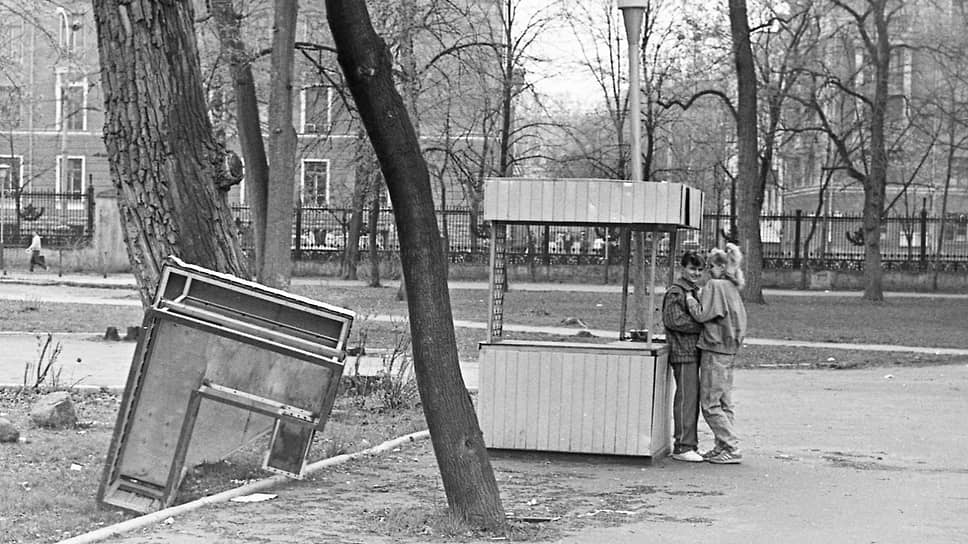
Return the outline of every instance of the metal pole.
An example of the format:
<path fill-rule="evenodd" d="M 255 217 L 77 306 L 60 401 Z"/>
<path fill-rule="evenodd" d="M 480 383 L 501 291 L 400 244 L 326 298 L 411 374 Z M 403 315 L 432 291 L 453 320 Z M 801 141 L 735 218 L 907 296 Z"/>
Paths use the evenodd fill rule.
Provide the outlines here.
<path fill-rule="evenodd" d="M 646 315 L 647 331 L 647 343 L 648 349 L 652 349 L 652 343 L 654 335 L 655 307 L 655 290 L 657 262 L 658 244 L 658 231 L 653 231 L 652 234 L 650 273 L 650 287 L 648 295 L 648 311 Z"/>
<path fill-rule="evenodd" d="M 629 272 L 631 255 L 632 251 L 631 244 L 631 228 L 626 228 L 624 233 L 625 257 L 623 268 L 623 277 L 620 321 L 619 340 L 624 339 L 626 327 L 627 316 Z"/>
<path fill-rule="evenodd" d="M 631 165 L 631 181 L 643 181 L 641 154 L 641 120 L 640 87 L 641 32 L 644 12 L 649 0 L 618 0 L 617 4 L 622 13 L 628 43 L 629 73 L 630 84 L 629 89 L 629 118 L 631 137 L 630 161 Z M 627 302 L 629 261 L 632 253 L 631 239 L 629 237 L 623 282 L 622 318 L 621 323 L 620 340 L 624 334 Z M 651 329 L 651 318 L 646 325 Z M 654 285 L 647 290 L 651 293 L 654 289 Z M 645 259 L 637 259 L 637 263 L 641 263 Z M 650 329 L 647 334 L 652 334 Z"/>

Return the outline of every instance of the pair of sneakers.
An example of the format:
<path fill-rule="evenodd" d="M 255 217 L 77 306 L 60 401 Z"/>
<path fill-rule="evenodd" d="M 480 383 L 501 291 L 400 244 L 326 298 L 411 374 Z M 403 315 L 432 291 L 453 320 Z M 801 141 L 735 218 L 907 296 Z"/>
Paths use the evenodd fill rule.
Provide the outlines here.
<path fill-rule="evenodd" d="M 718 445 L 701 455 L 703 460 L 714 464 L 740 464 L 742 461 L 742 453 L 737 449 L 729 449 Z"/>

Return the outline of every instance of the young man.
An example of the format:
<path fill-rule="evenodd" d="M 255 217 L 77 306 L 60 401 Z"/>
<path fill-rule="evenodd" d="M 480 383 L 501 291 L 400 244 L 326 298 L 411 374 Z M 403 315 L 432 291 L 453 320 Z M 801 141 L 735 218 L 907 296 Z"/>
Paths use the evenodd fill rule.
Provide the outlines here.
<path fill-rule="evenodd" d="M 690 315 L 687 303 L 688 296 L 697 297 L 699 289 L 697 283 L 704 269 L 703 259 L 694 251 L 685 251 L 680 260 L 680 275 L 668 288 L 663 298 L 662 315 L 669 350 L 669 362 L 672 368 L 676 385 L 673 408 L 674 428 L 674 446 L 672 456 L 675 460 L 689 462 L 701 462 L 705 460 L 697 451 L 698 444 L 697 427 L 699 409 L 699 352 L 696 346 L 704 326 Z"/>
<path fill-rule="evenodd" d="M 715 435 L 715 446 L 703 455 L 707 461 L 717 464 L 738 464 L 743 459 L 739 447 L 739 440 L 734 430 L 734 412 L 732 399 L 734 359 L 745 338 L 747 322 L 746 310 L 739 292 L 745 283 L 741 267 L 742 254 L 738 246 L 729 243 L 725 250 L 713 249 L 707 259 L 711 277 L 704 287 L 698 301 L 693 295 L 686 298 L 690 314 L 704 326 L 698 344 L 701 353 L 700 404 L 704 419 Z"/>

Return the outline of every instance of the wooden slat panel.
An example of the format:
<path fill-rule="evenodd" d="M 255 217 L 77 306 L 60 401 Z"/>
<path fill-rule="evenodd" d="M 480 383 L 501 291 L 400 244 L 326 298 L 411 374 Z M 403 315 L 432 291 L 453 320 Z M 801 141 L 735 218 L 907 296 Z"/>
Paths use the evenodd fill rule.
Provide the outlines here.
<path fill-rule="evenodd" d="M 705 203 L 705 194 L 698 191 L 694 191 L 694 195 L 692 200 L 694 203 L 697 199 L 699 204 L 694 204 L 696 208 L 691 216 L 692 224 L 690 225 L 699 230 L 702 226 L 702 220 Z M 699 198 L 694 198 L 698 195 Z"/>
<path fill-rule="evenodd" d="M 550 430 L 549 422 L 551 417 L 552 403 L 560 403 L 560 397 L 552 394 L 552 353 L 543 352 L 539 354 L 539 378 L 537 399 L 538 407 L 536 449 L 541 450 L 550 450 L 549 436 Z"/>
<path fill-rule="evenodd" d="M 578 182 L 574 180 L 566 180 L 564 183 L 564 191 L 565 193 L 563 205 L 561 209 L 562 215 L 561 220 L 574 221 L 574 218 L 577 216 L 576 211 L 578 195 Z"/>
<path fill-rule="evenodd" d="M 596 395 L 597 383 L 597 365 L 593 359 L 586 361 L 582 368 L 583 373 L 582 386 L 582 410 L 581 429 L 580 452 L 595 451 L 596 445 L 594 441 L 598 419 L 596 415 L 599 404 Z"/>
<path fill-rule="evenodd" d="M 668 223 L 670 218 L 677 214 L 669 209 L 672 204 L 669 200 L 670 195 L 674 193 L 670 189 L 670 183 L 657 183 L 651 186 L 655 188 L 654 205 L 655 214 L 652 223 Z M 679 198 L 675 198 L 675 205 L 678 210 Z"/>
<path fill-rule="evenodd" d="M 552 190 L 553 182 L 549 180 L 534 180 L 527 183 L 529 187 L 526 196 L 528 208 L 528 215 L 539 221 L 545 221 L 550 218 L 543 217 L 543 200 L 546 193 L 549 197 Z"/>
<path fill-rule="evenodd" d="M 673 387 L 673 382 L 671 370 L 668 364 L 668 355 L 666 351 L 656 359 L 655 370 L 655 380 L 656 386 L 654 395 L 652 428 L 652 442 L 650 450 L 650 455 L 657 455 L 666 452 L 671 448 Z"/>
<path fill-rule="evenodd" d="M 616 355 L 617 365 L 616 375 L 615 414 L 614 422 L 615 444 L 615 454 L 631 455 L 627 431 L 629 418 L 629 384 L 632 362 L 631 357 Z"/>
<path fill-rule="evenodd" d="M 585 221 L 596 222 L 601 220 L 605 205 L 601 200 L 602 191 L 601 190 L 602 182 L 590 182 L 582 184 L 587 190 L 585 201 Z"/>
<path fill-rule="evenodd" d="M 646 184 L 640 182 L 632 184 L 632 191 L 633 191 L 631 199 L 632 205 L 632 213 L 629 220 L 634 223 L 644 223 L 647 215 L 648 215 L 646 197 Z"/>
<path fill-rule="evenodd" d="M 626 182 L 622 184 L 622 193 L 621 197 L 622 201 L 621 208 L 621 219 L 622 223 L 630 223 L 634 220 L 636 211 L 635 198 L 635 184 L 631 182 Z"/>
<path fill-rule="evenodd" d="M 537 450 L 537 440 L 540 429 L 538 425 L 538 417 L 541 407 L 539 403 L 540 397 L 540 359 L 542 354 L 532 355 L 522 362 L 522 367 L 526 368 L 526 381 L 525 388 L 526 392 L 525 419 L 525 448 L 531 450 Z"/>
<path fill-rule="evenodd" d="M 546 186 L 547 188 L 546 192 L 543 196 L 541 204 L 542 206 L 541 217 L 548 222 L 553 221 L 555 213 L 555 198 L 556 194 L 559 189 L 560 181 L 556 179 L 548 181 Z"/>
<path fill-rule="evenodd" d="M 495 374 L 496 365 L 494 361 L 497 350 L 488 349 L 485 345 L 479 352 L 479 381 L 477 403 L 477 413 L 486 445 L 491 447 L 494 436 Z"/>
<path fill-rule="evenodd" d="M 629 382 L 630 386 L 628 406 L 628 415 L 626 433 L 630 454 L 637 454 L 641 451 L 640 444 L 640 421 L 643 416 L 640 412 L 640 402 L 643 395 L 641 388 L 643 369 L 641 364 L 633 364 L 631 367 Z"/>
<path fill-rule="evenodd" d="M 506 376 L 508 367 L 507 358 L 510 354 L 504 350 L 495 350 L 490 360 L 493 367 L 492 392 L 490 396 L 492 405 L 491 426 L 491 442 L 494 447 L 507 447 L 505 433 L 507 426 L 505 419 L 506 407 L 508 401 L 507 380 Z"/>
<path fill-rule="evenodd" d="M 549 378 L 550 384 L 548 428 L 548 449 L 554 451 L 562 451 L 562 446 L 566 441 L 566 433 L 562 430 L 567 420 L 568 396 L 564 390 L 566 366 L 562 357 L 556 354 L 548 353 L 548 360 L 551 371 Z"/>
<path fill-rule="evenodd" d="M 639 383 L 640 394 L 639 396 L 638 411 L 639 417 L 637 433 L 638 435 L 638 452 L 643 455 L 648 455 L 651 450 L 652 414 L 653 406 L 654 378 L 653 373 L 654 365 L 653 361 L 646 361 L 643 367 Z"/>
<path fill-rule="evenodd" d="M 608 453 L 619 453 L 616 448 L 616 429 L 619 405 L 624 402 L 618 396 L 619 384 L 618 376 L 622 370 L 623 362 L 621 358 L 611 354 L 606 362 L 604 380 L 604 396 L 602 400 L 602 411 L 604 415 L 603 423 L 602 450 Z"/>
<path fill-rule="evenodd" d="M 516 376 L 514 384 L 515 407 L 514 417 L 512 425 L 514 432 L 513 443 L 515 448 L 520 449 L 525 449 L 527 442 L 526 438 L 528 413 L 529 396 L 528 379 L 528 360 L 534 354 L 518 352 L 515 352 L 515 356 L 514 364 L 516 371 Z"/>
<path fill-rule="evenodd" d="M 659 204 L 657 195 L 658 195 L 658 183 L 644 183 L 645 191 L 644 204 L 645 214 L 641 221 L 644 223 L 655 223 L 658 215 L 658 210 Z"/>
<path fill-rule="evenodd" d="M 575 354 L 566 354 L 566 362 L 570 372 L 568 385 L 571 408 L 567 425 L 569 436 L 566 451 L 581 451 L 582 429 L 584 406 L 583 386 L 584 380 L 583 367 Z"/>
<path fill-rule="evenodd" d="M 605 444 L 605 421 L 606 407 L 609 402 L 607 387 L 608 383 L 608 369 L 610 356 L 604 355 L 595 358 L 594 362 L 591 366 L 595 377 L 592 409 L 592 436 L 590 446 L 592 451 L 599 451 L 605 453 L 610 453 Z"/>

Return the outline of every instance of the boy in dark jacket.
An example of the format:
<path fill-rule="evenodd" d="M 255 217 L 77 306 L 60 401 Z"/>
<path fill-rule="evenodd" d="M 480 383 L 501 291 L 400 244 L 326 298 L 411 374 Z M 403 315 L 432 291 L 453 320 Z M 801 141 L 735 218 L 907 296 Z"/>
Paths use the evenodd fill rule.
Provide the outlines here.
<path fill-rule="evenodd" d="M 689 295 L 698 298 L 698 281 L 703 271 L 704 265 L 703 259 L 694 251 L 687 251 L 682 255 L 680 275 L 666 291 L 663 299 L 662 310 L 663 323 L 669 348 L 669 362 L 672 368 L 676 384 L 673 409 L 674 427 L 674 440 L 673 459 L 688 462 L 701 462 L 705 459 L 697 451 L 698 444 L 697 427 L 699 409 L 699 353 L 697 345 L 703 326 L 690 315 L 687 303 Z"/>

